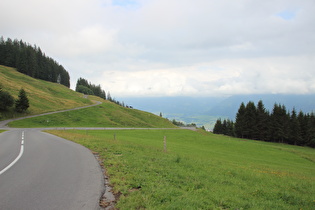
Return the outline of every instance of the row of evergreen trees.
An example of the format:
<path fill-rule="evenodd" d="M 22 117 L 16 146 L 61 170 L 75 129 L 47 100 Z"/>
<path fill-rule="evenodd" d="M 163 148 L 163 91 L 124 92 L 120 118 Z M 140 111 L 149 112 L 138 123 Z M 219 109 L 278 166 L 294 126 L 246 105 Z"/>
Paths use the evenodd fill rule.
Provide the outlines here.
<path fill-rule="evenodd" d="M 70 77 L 68 72 L 64 68 L 64 67 L 51 58 L 46 56 L 39 47 L 35 46 L 34 47 L 22 41 L 17 39 L 13 40 L 9 38 L 5 41 L 2 36 L 0 39 L 0 65 L 3 65 L 16 68 L 20 72 L 24 74 L 28 75 L 34 78 L 40 79 L 61 84 L 67 87 L 70 87 Z"/>
<path fill-rule="evenodd" d="M 242 138 L 284 143 L 295 145 L 308 146 L 315 147 L 315 113 L 306 114 L 301 111 L 298 114 L 295 109 L 288 111 L 284 105 L 275 104 L 271 113 L 265 109 L 263 102 L 259 100 L 257 106 L 251 101 L 246 104 L 242 103 L 239 108 L 236 117 L 235 123 L 230 120 L 224 120 L 218 119 L 214 127 L 213 132 L 218 134 L 222 134 Z"/>
<path fill-rule="evenodd" d="M 76 91 L 87 95 L 93 95 L 98 96 L 106 100 L 106 94 L 104 90 L 103 91 L 100 85 L 96 85 L 92 84 L 87 80 L 83 78 L 80 77 L 77 81 L 76 87 Z"/>
<path fill-rule="evenodd" d="M 85 79 L 80 77 L 77 81 L 76 88 L 76 92 L 79 92 L 88 95 L 94 95 L 110 101 L 114 103 L 123 107 L 130 108 L 134 108 L 131 106 L 129 106 L 124 103 L 125 102 L 120 102 L 114 98 L 113 99 L 108 91 L 107 95 L 106 92 L 102 89 L 100 85 L 95 85 Z"/>

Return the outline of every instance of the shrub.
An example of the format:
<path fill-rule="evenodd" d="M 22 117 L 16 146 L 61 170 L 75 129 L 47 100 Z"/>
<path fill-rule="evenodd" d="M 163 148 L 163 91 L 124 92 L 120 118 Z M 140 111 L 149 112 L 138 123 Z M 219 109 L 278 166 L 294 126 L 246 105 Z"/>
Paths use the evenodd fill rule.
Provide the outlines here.
<path fill-rule="evenodd" d="M 5 91 L 0 91 L 0 110 L 6 110 L 10 107 L 12 107 L 14 103 L 14 99 L 12 95 L 9 92 Z"/>

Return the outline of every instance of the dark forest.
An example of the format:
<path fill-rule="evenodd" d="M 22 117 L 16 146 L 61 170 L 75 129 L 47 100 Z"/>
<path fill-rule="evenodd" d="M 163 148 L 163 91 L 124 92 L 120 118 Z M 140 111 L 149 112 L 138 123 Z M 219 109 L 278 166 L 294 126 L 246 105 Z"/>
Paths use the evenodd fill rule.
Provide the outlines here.
<path fill-rule="evenodd" d="M 17 39 L 13 40 L 9 38 L 5 41 L 2 36 L 0 39 L 0 65 L 8 66 L 15 68 L 20 72 L 24 74 L 28 75 L 34 78 L 61 84 L 69 88 L 70 86 L 70 78 L 69 73 L 65 70 L 63 66 L 59 64 L 54 60 L 43 53 L 39 47 L 31 45 L 22 41 Z"/>
<path fill-rule="evenodd" d="M 302 111 L 298 112 L 294 109 L 292 111 L 288 111 L 284 105 L 275 104 L 271 113 L 265 109 L 263 102 L 259 100 L 257 106 L 251 101 L 246 104 L 242 103 L 239 108 L 236 117 L 235 123 L 230 120 L 224 120 L 218 119 L 214 127 L 213 132 L 217 134 L 222 134 L 242 138 L 266 141 L 291 144 L 295 145 L 315 147 L 315 113 L 303 113 Z"/>

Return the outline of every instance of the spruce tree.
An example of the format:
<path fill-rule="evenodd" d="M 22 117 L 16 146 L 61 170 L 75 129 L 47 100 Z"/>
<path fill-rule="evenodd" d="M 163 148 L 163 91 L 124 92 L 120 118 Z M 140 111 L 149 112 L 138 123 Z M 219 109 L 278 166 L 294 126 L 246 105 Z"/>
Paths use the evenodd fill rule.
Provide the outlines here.
<path fill-rule="evenodd" d="M 216 134 L 223 134 L 223 127 L 222 122 L 220 117 L 219 120 L 218 118 L 213 129 L 213 133 Z"/>
<path fill-rule="evenodd" d="M 290 115 L 287 114 L 286 109 L 284 105 L 280 106 L 282 105 L 275 104 L 271 116 L 271 122 L 270 129 L 271 133 L 270 133 L 274 141 L 277 141 L 283 143 L 287 140 L 288 136 L 289 128 L 289 123 Z"/>
<path fill-rule="evenodd" d="M 300 111 L 297 117 L 298 121 L 300 125 L 301 131 L 301 140 L 300 145 L 305 145 L 306 143 L 307 136 L 308 124 L 308 118 L 306 114 L 305 114 L 301 111 Z"/>
<path fill-rule="evenodd" d="M 311 113 L 308 120 L 307 131 L 307 137 L 306 142 L 308 146 L 315 148 L 315 114 L 313 113 Z"/>
<path fill-rule="evenodd" d="M 233 121 L 228 119 L 227 122 L 227 135 L 230 136 L 235 136 L 234 127 L 234 125 Z"/>
<path fill-rule="evenodd" d="M 238 113 L 236 115 L 235 127 L 235 131 L 236 137 L 238 137 L 243 138 L 245 133 L 244 134 L 245 128 L 244 130 L 245 120 L 245 104 L 242 102 L 238 110 Z"/>
<path fill-rule="evenodd" d="M 289 144 L 293 144 L 296 145 L 301 143 L 302 141 L 301 133 L 301 129 L 300 124 L 297 118 L 297 115 L 295 109 L 293 109 L 291 113 L 290 122 L 290 128 L 288 142 Z"/>
<path fill-rule="evenodd" d="M 259 140 L 263 140 L 263 141 L 267 140 L 268 136 L 267 135 L 268 131 L 269 115 L 265 108 L 263 103 L 262 100 L 260 100 L 257 105 L 257 116 L 256 133 L 257 131 L 256 136 Z"/>
<path fill-rule="evenodd" d="M 245 108 L 244 118 L 245 120 L 244 129 L 244 133 L 246 137 L 247 138 L 252 139 L 256 139 L 256 135 L 255 135 L 257 132 L 256 123 L 257 119 L 256 112 L 256 107 L 254 103 L 254 102 L 249 101 Z"/>
<path fill-rule="evenodd" d="M 19 91 L 19 95 L 18 98 L 15 103 L 15 109 L 16 111 L 21 113 L 26 111 L 29 107 L 29 101 L 26 94 L 25 90 L 23 88 Z"/>

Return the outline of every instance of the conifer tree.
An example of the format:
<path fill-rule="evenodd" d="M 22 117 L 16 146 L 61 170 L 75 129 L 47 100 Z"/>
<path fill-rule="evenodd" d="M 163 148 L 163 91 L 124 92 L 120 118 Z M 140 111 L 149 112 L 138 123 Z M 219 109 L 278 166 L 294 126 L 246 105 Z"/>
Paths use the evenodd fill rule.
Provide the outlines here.
<path fill-rule="evenodd" d="M 257 105 L 257 113 L 256 130 L 256 137 L 260 140 L 266 140 L 268 136 L 267 137 L 269 126 L 269 114 L 266 110 L 262 101 L 263 100 L 260 100 Z"/>
<path fill-rule="evenodd" d="M 312 112 L 309 116 L 308 120 L 307 131 L 307 137 L 306 142 L 308 146 L 313 147 L 315 148 L 315 114 L 313 113 Z"/>
<path fill-rule="evenodd" d="M 289 144 L 293 144 L 296 145 L 301 143 L 302 141 L 301 133 L 301 129 L 299 121 L 298 121 L 295 109 L 293 109 L 291 113 L 290 122 L 290 128 L 288 142 Z"/>
<path fill-rule="evenodd" d="M 284 105 L 280 106 L 282 105 L 275 104 L 271 116 L 271 122 L 270 129 L 271 133 L 270 133 L 274 141 L 277 141 L 283 143 L 284 143 L 286 139 L 287 141 L 289 129 L 289 123 L 290 116 L 287 114 L 286 109 Z"/>
<path fill-rule="evenodd" d="M 256 124 L 257 117 L 256 116 L 256 107 L 254 103 L 254 102 L 249 101 L 251 102 L 248 102 L 245 108 L 244 118 L 245 120 L 244 130 L 244 134 L 246 137 L 247 138 L 251 139 L 255 138 L 255 134 L 257 133 Z"/>
<path fill-rule="evenodd" d="M 300 142 L 300 145 L 304 145 L 308 142 L 306 142 L 307 138 L 308 128 L 308 118 L 306 114 L 305 114 L 301 111 L 300 111 L 297 117 L 298 119 L 298 121 L 300 125 L 301 130 L 301 134 L 302 142 Z"/>
<path fill-rule="evenodd" d="M 245 133 L 244 134 L 245 128 L 244 130 L 245 120 L 245 104 L 242 102 L 240 106 L 236 115 L 235 127 L 235 131 L 236 137 L 238 137 L 243 138 Z"/>
<path fill-rule="evenodd" d="M 233 121 L 228 119 L 227 122 L 227 133 L 226 131 L 227 134 L 225 135 L 231 136 L 235 136 L 234 128 L 234 124 Z"/>
<path fill-rule="evenodd" d="M 213 133 L 218 134 L 223 134 L 223 125 L 221 119 L 220 117 L 219 120 L 218 118 L 213 129 Z"/>
<path fill-rule="evenodd" d="M 18 98 L 15 103 L 15 109 L 16 111 L 21 113 L 26 111 L 29 107 L 29 101 L 26 94 L 25 90 L 23 88 L 19 91 L 19 95 Z"/>

